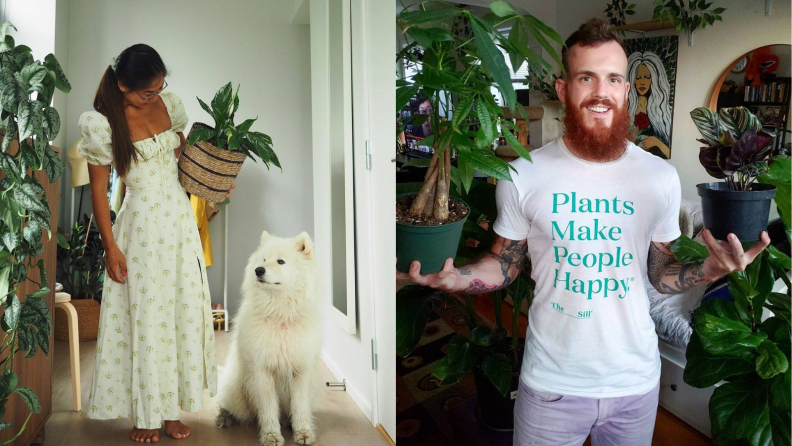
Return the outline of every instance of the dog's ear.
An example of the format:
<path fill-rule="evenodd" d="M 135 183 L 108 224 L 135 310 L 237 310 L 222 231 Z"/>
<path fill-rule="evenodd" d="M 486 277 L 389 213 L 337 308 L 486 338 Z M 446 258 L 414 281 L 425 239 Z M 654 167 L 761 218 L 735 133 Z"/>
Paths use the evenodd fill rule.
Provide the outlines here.
<path fill-rule="evenodd" d="M 301 252 L 309 259 L 313 259 L 313 244 L 308 233 L 304 231 L 296 237 L 296 246 L 297 250 Z"/>
<path fill-rule="evenodd" d="M 260 242 L 263 243 L 271 237 L 269 233 L 265 230 L 266 231 L 263 231 L 260 238 Z"/>

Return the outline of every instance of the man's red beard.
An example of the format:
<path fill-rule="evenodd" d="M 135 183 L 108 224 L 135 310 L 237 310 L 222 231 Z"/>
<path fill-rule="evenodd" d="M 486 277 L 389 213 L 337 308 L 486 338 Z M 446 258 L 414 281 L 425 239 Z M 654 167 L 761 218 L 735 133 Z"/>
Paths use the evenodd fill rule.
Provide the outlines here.
<path fill-rule="evenodd" d="M 617 108 L 610 99 L 598 100 L 590 100 L 584 103 L 578 108 L 572 105 L 567 91 L 564 123 L 566 128 L 566 136 L 576 153 L 588 160 L 602 162 L 614 160 L 621 155 L 631 135 L 629 129 L 629 116 L 626 103 Z M 584 108 L 597 105 L 602 105 L 610 108 L 614 114 L 610 128 L 601 123 L 597 123 L 593 129 L 587 127 L 584 120 Z"/>

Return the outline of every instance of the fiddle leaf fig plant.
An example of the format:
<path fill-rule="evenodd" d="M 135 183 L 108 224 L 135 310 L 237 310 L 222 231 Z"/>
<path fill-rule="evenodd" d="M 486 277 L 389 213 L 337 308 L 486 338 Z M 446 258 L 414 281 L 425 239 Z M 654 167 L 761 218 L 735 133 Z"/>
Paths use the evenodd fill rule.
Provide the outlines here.
<path fill-rule="evenodd" d="M 0 327 L 4 333 L 0 348 L 0 382 L 0 418 L 4 417 L 6 404 L 13 392 L 20 396 L 31 412 L 16 434 L 2 445 L 12 442 L 23 432 L 31 414 L 41 412 L 41 405 L 34 390 L 21 385 L 13 367 L 17 351 L 26 351 L 25 358 L 33 357 L 40 349 L 48 356 L 51 331 L 51 315 L 45 298 L 50 292 L 44 260 L 39 258 L 43 251 L 42 236 L 45 230 L 49 238 L 53 235 L 49 222 L 52 215 L 44 188 L 34 174 L 43 170 L 50 182 L 57 181 L 64 169 L 58 155 L 49 144 L 60 131 L 60 119 L 57 110 L 50 106 L 55 89 L 68 93 L 71 87 L 55 56 L 50 53 L 43 62 L 34 59 L 28 46 L 18 45 L 8 32 L 15 27 L 8 21 L 0 26 L 0 128 L 4 132 L 0 146 L 0 247 L 0 306 L 3 310 Z M 27 281 L 34 283 L 39 289 L 27 295 L 23 301 L 18 297 L 19 285 Z M 38 268 L 40 280 L 29 278 L 27 273 Z M 0 422 L 0 431 L 16 427 L 12 423 Z"/>
<path fill-rule="evenodd" d="M 792 262 L 787 254 L 770 244 L 745 270 L 731 273 L 727 278 L 729 292 L 734 300 L 716 299 L 707 300 L 693 313 L 693 329 L 686 353 L 687 361 L 683 377 L 684 381 L 693 387 L 704 388 L 723 382 L 714 392 L 709 402 L 709 414 L 712 425 L 712 437 L 716 444 L 749 444 L 754 446 L 790 444 L 789 424 L 792 417 L 790 399 L 792 392 L 790 362 L 792 355 L 791 317 L 792 301 L 790 274 Z M 777 159 L 759 181 L 786 186 L 785 194 L 780 188 L 774 199 L 786 228 L 787 237 L 790 238 L 789 224 L 790 206 L 789 187 L 792 170 L 789 157 Z M 671 247 L 677 261 L 684 264 L 700 264 L 710 255 L 706 248 L 685 236 L 672 243 Z M 784 293 L 773 292 L 774 284 L 779 278 L 787 286 Z M 744 249 L 748 249 L 752 243 L 743 243 Z"/>
<path fill-rule="evenodd" d="M 414 74 L 396 82 L 397 111 L 402 109 L 417 93 L 430 101 L 433 112 L 427 115 L 418 115 L 411 124 L 420 125 L 428 119 L 434 134 L 423 140 L 422 145 L 431 146 L 434 151 L 424 184 L 411 205 L 410 216 L 432 217 L 441 222 L 448 221 L 451 174 L 450 160 L 452 151 L 458 151 L 459 180 L 465 190 L 469 191 L 475 170 L 491 177 L 510 180 L 509 164 L 497 157 L 489 146 L 497 139 L 500 127 L 508 144 L 522 157 L 530 159 L 528 150 L 520 144 L 512 132 L 517 132 L 516 125 L 507 118 L 502 107 L 518 111 L 527 120 L 527 114 L 522 106 L 516 102 L 516 95 L 506 60 L 508 56 L 515 72 L 525 63 L 533 72 L 552 71 L 551 66 L 527 42 L 531 36 L 561 66 L 561 60 L 551 41 L 564 45 L 564 41 L 555 31 L 530 14 L 518 14 L 510 4 L 502 1 L 493 2 L 490 6 L 492 13 L 483 18 L 475 15 L 469 10 L 449 3 L 428 1 L 404 9 L 397 17 L 397 25 L 408 43 L 397 55 L 397 59 L 418 67 Z M 490 91 L 491 86 L 496 87 L 504 99 L 505 104 L 498 104 Z M 511 26 L 508 36 L 500 29 Z M 412 60 L 416 53 L 421 55 L 421 61 Z M 423 52 L 415 53 L 414 47 L 421 47 Z"/>
<path fill-rule="evenodd" d="M 238 94 L 240 85 L 234 93 L 231 81 L 218 91 L 211 102 L 211 106 L 206 104 L 203 100 L 197 98 L 200 105 L 214 119 L 214 128 L 196 126 L 190 134 L 188 142 L 191 146 L 198 142 L 210 142 L 220 149 L 232 151 L 237 149 L 255 162 L 257 158 L 261 159 L 269 169 L 271 163 L 282 170 L 278 158 L 272 148 L 272 139 L 264 133 L 249 130 L 256 119 L 247 119 L 238 125 L 234 124 L 235 114 L 239 106 L 239 99 Z"/>

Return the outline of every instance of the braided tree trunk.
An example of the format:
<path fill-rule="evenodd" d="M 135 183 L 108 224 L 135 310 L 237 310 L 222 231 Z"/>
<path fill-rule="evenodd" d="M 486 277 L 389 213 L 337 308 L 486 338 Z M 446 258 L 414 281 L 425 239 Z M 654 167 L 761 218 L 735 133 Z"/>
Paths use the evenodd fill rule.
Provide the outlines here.
<path fill-rule="evenodd" d="M 426 218 L 433 217 L 440 221 L 447 221 L 449 214 L 450 166 L 450 147 L 446 148 L 439 157 L 435 146 L 435 153 L 431 160 L 430 165 L 425 177 L 424 183 L 417 195 L 410 209 L 410 215 L 414 217 L 421 217 Z"/>

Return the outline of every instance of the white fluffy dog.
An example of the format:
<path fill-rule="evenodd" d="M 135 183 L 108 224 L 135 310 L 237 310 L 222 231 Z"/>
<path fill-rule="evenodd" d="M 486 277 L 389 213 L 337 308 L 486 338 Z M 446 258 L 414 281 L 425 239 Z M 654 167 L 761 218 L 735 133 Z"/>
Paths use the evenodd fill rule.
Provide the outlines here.
<path fill-rule="evenodd" d="M 242 301 L 233 325 L 231 347 L 224 372 L 221 376 L 218 397 L 219 412 L 216 419 L 218 427 L 231 426 L 234 422 L 245 423 L 258 422 L 261 442 L 267 446 L 279 446 L 284 444 L 279 421 L 280 414 L 291 420 L 294 442 L 298 444 L 312 444 L 315 440 L 312 412 L 313 401 L 318 384 L 317 365 L 323 338 L 316 268 L 310 236 L 304 232 L 293 238 L 286 239 L 273 236 L 263 231 L 259 248 L 252 254 L 247 265 L 242 286 Z"/>

